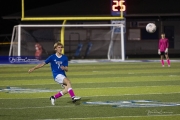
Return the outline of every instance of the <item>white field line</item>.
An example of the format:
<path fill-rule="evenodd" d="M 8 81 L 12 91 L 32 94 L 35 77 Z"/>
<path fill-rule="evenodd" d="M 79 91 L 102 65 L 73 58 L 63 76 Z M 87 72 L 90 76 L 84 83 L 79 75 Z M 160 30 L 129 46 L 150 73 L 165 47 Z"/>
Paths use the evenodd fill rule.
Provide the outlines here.
<path fill-rule="evenodd" d="M 26 107 L 12 108 L 0 108 L 1 109 L 7 109 L 5 110 L 10 109 L 10 110 L 17 109 L 37 109 L 40 108 L 38 109 L 45 108 L 60 108 L 65 107 L 63 108 L 68 107 L 74 107 L 76 105 L 70 105 L 72 106 L 68 105 L 66 106 L 50 106 L 36 107 Z"/>
<path fill-rule="evenodd" d="M 136 82 L 153 82 L 158 81 L 159 82 L 168 81 L 172 81 L 170 80 L 152 80 L 148 81 L 144 80 L 146 81 L 139 80 L 135 80 L 133 81 L 112 81 L 114 82 L 108 81 L 103 81 L 103 83 L 122 83 L 122 82 L 126 83 L 129 82 L 127 83 Z M 36 84 L 38 83 L 34 84 L 22 84 L 20 85 L 22 86 L 31 85 L 50 85 L 57 84 L 55 81 L 54 83 L 50 83 L 40 84 L 42 83 Z M 87 82 L 81 81 L 83 82 L 72 83 L 75 84 L 88 83 L 102 83 L 102 81 L 91 82 Z M 114 78 L 121 78 L 119 77 L 111 77 Z M 180 80 L 171 80 L 173 81 L 178 81 Z M 169 76 L 172 77 L 177 77 L 175 76 Z M 6 86 L 6 85 L 0 85 L 1 86 Z M 13 85 L 15 86 L 21 86 L 17 85 Z M 8 86 L 10 85 L 7 85 L 7 87 Z M 150 77 L 149 75 L 148 77 Z M 153 77 L 152 75 L 151 77 Z"/>
<path fill-rule="evenodd" d="M 120 118 L 118 119 L 123 118 L 141 118 L 154 117 L 164 117 L 168 116 L 166 117 L 173 116 L 180 116 L 180 114 L 170 114 L 166 115 L 154 115 L 140 116 L 119 116 L 105 117 L 93 117 L 79 118 L 66 118 L 52 119 L 35 119 L 38 120 L 62 120 L 75 119 L 79 119 L 83 120 L 90 119 L 107 119 Z"/>
<path fill-rule="evenodd" d="M 12 87 L 17 86 L 21 86 L 32 85 L 34 86 L 43 85 L 41 86 L 46 85 L 54 85 L 52 84 L 56 85 L 55 84 L 57 85 L 57 83 L 45 83 L 41 84 L 35 83 L 37 84 L 27 84 L 15 85 Z M 11 85 L 0 85 L 1 86 L 13 86 Z"/>
<path fill-rule="evenodd" d="M 180 85 L 163 85 L 161 86 L 134 86 L 130 87 L 132 86 L 123 87 L 119 86 L 121 87 L 100 87 L 96 88 L 98 87 L 94 88 L 72 88 L 75 90 L 89 89 L 102 89 L 115 88 L 115 89 L 118 88 L 135 88 L 142 87 L 140 88 L 145 87 L 150 87 L 148 88 L 153 87 L 179 87 Z M 57 91 L 62 89 L 60 85 L 60 89 L 48 89 L 38 88 L 36 89 L 39 90 L 48 90 L 53 92 L 53 90 L 56 92 Z M 28 89 L 27 90 L 31 90 L 32 89 L 33 90 L 37 90 L 34 88 L 26 88 Z M 22 89 L 26 90 L 27 89 L 23 89 L 25 88 L 21 89 L 23 88 L 18 88 L 23 90 L 22 91 L 24 90 Z M 2 91 L 4 91 L 0 89 L 0 93 Z M 6 91 L 8 91 L 7 89 Z M 12 91 L 11 89 L 10 91 Z"/>
<path fill-rule="evenodd" d="M 64 106 L 47 106 L 33 107 L 16 107 L 14 108 L 12 107 L 0 108 L 0 110 L 13 110 L 26 109 L 36 109 L 49 108 L 65 108 L 70 107 L 74 107 L 77 105 L 68 105 Z M 92 107 L 95 105 L 84 105 L 84 107 Z M 180 104 L 176 104 L 179 105 L 180 105 Z M 162 105 L 161 107 L 163 107 Z M 49 102 L 49 104 L 50 104 L 50 103 Z M 107 104 L 106 103 L 106 105 L 107 105 Z M 109 103 L 109 105 L 110 105 L 110 104 Z M 157 107 L 158 107 L 158 106 L 157 105 Z M 173 107 L 173 106 L 172 105 L 172 107 Z M 169 114 L 170 114 L 170 113 L 169 112 Z M 171 114 L 172 114 L 172 113 L 171 112 Z M 152 113 L 152 115 L 153 115 L 153 114 Z"/>
<path fill-rule="evenodd" d="M 94 117 L 80 118 L 66 118 L 69 119 L 83 119 L 81 120 L 86 119 L 105 119 L 118 118 L 137 118 L 146 117 L 144 118 L 149 117 L 156 117 L 160 116 L 164 117 L 163 116 L 165 117 L 168 116 L 166 117 L 171 116 L 180 116 L 180 114 L 167 114 L 169 115 L 165 114 L 167 115 L 154 115 L 140 116 L 119 116 L 105 117 Z M 41 120 L 43 120 L 42 118 Z M 45 120 L 45 119 L 44 118 L 44 120 Z"/>
<path fill-rule="evenodd" d="M 141 75 L 143 76 L 137 76 L 140 77 L 162 77 L 167 76 L 165 75 L 152 75 L 148 76 L 144 75 L 145 76 Z M 100 74 L 79 74 L 81 75 L 71 74 L 74 75 L 79 76 L 83 75 L 87 76 L 85 75 L 95 75 L 93 76 L 98 75 L 102 75 Z M 108 78 L 122 78 L 131 77 L 135 77 L 133 76 L 124 76 L 122 77 L 105 77 Z M 125 75 L 136 74 L 137 75 L 142 73 L 124 73 L 121 75 Z M 167 75 L 169 77 L 179 77 L 180 75 L 176 75 L 178 74 L 174 75 Z M 47 78 L 49 79 L 43 78 L 45 80 L 53 80 L 53 78 Z M 51 76 L 47 76 L 39 75 L 41 76 L 36 76 L 38 77 L 42 76 L 43 77 L 53 77 Z M 0 78 L 5 78 L 8 76 L 1 76 Z M 9 76 L 8 77 L 12 78 L 15 76 Z M 13 79 L 13 81 L 16 80 L 18 79 Z M 36 80 L 38 79 L 34 79 L 32 80 Z M 119 73 L 114 73 L 117 74 Z M 70 76 L 72 75 L 67 75 Z M 27 76 L 22 76 L 25 77 Z M 97 79 L 99 78 L 94 78 Z M 96 72 L 98 72 L 97 70 Z M 104 73 L 103 71 L 102 73 Z M 93 77 L 92 79 L 94 79 Z M 72 78 L 73 80 L 73 77 Z"/>
<path fill-rule="evenodd" d="M 172 92 L 168 93 L 154 93 L 140 94 L 126 94 L 112 95 L 100 95 L 86 96 L 81 96 L 82 99 L 85 98 L 100 97 L 106 97 L 106 96 L 110 97 L 114 97 L 119 96 L 117 97 L 122 96 L 134 96 L 149 95 L 159 95 L 164 94 L 162 95 L 176 94 L 180 94 L 180 92 Z M 0 98 L 1 99 L 11 99 L 9 100 L 14 99 L 49 99 L 49 96 L 45 97 L 41 97 L 31 98 Z M 64 96 L 61 98 L 60 99 L 66 98 L 70 98 L 69 97 L 67 94 L 66 96 Z"/>
<path fill-rule="evenodd" d="M 156 93 L 142 94 L 126 94 L 112 95 L 100 95 L 86 96 L 82 96 L 85 97 L 96 97 L 101 96 L 99 97 L 112 96 L 131 96 L 135 95 L 133 96 L 146 95 L 156 95 L 160 94 L 158 95 L 165 94 L 179 94 L 180 92 L 172 92 L 170 93 Z"/>
<path fill-rule="evenodd" d="M 180 85 L 163 85 L 161 86 L 136 86 L 128 87 L 130 86 L 126 87 L 105 87 L 91 88 L 73 88 L 74 90 L 83 89 L 101 89 L 108 88 L 106 89 L 111 88 L 131 88 L 144 87 L 166 87 L 173 86 L 171 87 L 175 86 L 173 87 L 179 87 Z"/>

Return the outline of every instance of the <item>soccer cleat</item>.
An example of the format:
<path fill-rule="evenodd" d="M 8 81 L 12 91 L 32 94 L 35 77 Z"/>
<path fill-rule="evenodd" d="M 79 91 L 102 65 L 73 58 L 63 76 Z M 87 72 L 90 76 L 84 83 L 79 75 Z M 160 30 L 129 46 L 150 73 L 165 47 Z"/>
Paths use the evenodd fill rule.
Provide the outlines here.
<path fill-rule="evenodd" d="M 170 67 L 170 65 L 167 66 Z"/>
<path fill-rule="evenodd" d="M 53 96 L 50 97 L 51 103 L 53 105 L 55 105 L 55 97 Z"/>
<path fill-rule="evenodd" d="M 73 98 L 72 99 L 73 104 L 74 103 L 82 98 L 80 97 L 75 97 Z"/>
<path fill-rule="evenodd" d="M 161 66 L 164 67 L 164 65 Z"/>

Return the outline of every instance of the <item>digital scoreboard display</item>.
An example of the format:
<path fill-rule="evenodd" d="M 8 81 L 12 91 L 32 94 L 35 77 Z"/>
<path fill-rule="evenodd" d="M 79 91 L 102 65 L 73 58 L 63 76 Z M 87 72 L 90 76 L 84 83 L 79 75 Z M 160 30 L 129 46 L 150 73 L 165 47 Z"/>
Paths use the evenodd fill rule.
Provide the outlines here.
<path fill-rule="evenodd" d="M 126 9 L 125 0 L 111 0 L 111 15 L 114 16 L 124 16 Z M 121 15 L 122 12 L 123 15 Z"/>

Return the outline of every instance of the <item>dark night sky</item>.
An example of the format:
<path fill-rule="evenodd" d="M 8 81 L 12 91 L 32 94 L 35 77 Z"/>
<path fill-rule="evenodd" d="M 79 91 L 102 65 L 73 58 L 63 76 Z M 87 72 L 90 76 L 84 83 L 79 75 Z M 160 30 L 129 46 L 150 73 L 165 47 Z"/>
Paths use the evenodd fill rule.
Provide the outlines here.
<path fill-rule="evenodd" d="M 0 7 L 1 13 L 0 11 L 1 16 L 8 15 L 13 13 L 20 12 L 21 10 L 21 0 L 0 0 Z M 66 1 L 72 1 L 70 0 L 52 0 L 48 1 L 38 0 L 24 0 L 25 2 L 26 7 L 25 9 L 27 10 L 39 7 L 51 5 L 56 3 L 60 3 Z M 37 2 L 38 1 L 40 2 Z"/>
<path fill-rule="evenodd" d="M 0 0 L 0 35 L 3 34 L 11 34 L 13 26 L 17 24 L 17 21 L 13 20 L 6 20 L 2 19 L 2 16 L 4 16 L 12 14 L 19 12 L 21 12 L 21 0 Z M 38 0 L 24 0 L 26 5 L 26 8 L 24 9 L 28 10 L 39 7 L 50 5 L 57 3 L 63 2 L 66 1 L 71 1 L 69 0 L 52 0 L 48 1 Z M 32 3 L 36 3 L 37 4 L 32 4 Z M 40 2 L 37 2 L 38 1 Z"/>
<path fill-rule="evenodd" d="M 166 13 L 180 13 L 180 9 L 179 4 L 180 6 L 180 0 L 126 0 L 127 11 L 128 15 L 130 13 L 136 14 L 134 13 L 141 13 L 145 11 L 149 13 L 157 13 L 160 11 Z M 17 21 L 13 20 L 6 20 L 2 19 L 2 16 L 4 16 L 12 14 L 19 12 L 21 12 L 21 0 L 0 0 L 0 34 L 11 34 L 12 29 L 14 25 L 18 24 Z M 51 5 L 58 3 L 60 3 L 66 1 L 71 1 L 75 2 L 77 0 L 51 0 L 47 1 L 43 0 L 24 0 L 25 2 L 25 10 L 29 10 L 35 8 Z M 99 0 L 89 0 L 93 2 Z M 108 6 L 102 4 L 102 10 L 104 6 Z M 78 0 L 81 1 L 86 1 L 84 0 Z M 72 3 L 75 5 L 76 5 L 76 3 Z M 92 6 L 92 8 L 94 7 L 96 6 Z M 110 8 L 105 8 L 108 9 Z M 69 9 L 71 9 L 70 7 Z M 142 9 L 144 10 L 141 10 Z"/>
<path fill-rule="evenodd" d="M 16 6 L 15 5 L 19 3 L 15 3 L 15 1 L 20 3 L 20 0 L 13 0 L 13 3 L 12 0 L 0 0 L 0 34 L 8 34 L 10 33 L 10 29 L 12 29 L 12 27 L 10 27 L 14 24 L 6 20 L 4 20 L 3 21 L 2 16 L 10 14 L 13 12 L 15 12 L 19 11 L 19 8 Z"/>

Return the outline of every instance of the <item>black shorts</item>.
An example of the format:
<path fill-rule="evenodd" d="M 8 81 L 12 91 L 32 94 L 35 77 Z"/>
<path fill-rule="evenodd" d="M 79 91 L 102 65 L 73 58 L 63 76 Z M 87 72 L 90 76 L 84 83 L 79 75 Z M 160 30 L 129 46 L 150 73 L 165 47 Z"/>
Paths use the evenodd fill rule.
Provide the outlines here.
<path fill-rule="evenodd" d="M 161 55 L 167 55 L 169 53 L 161 52 L 160 56 Z"/>

